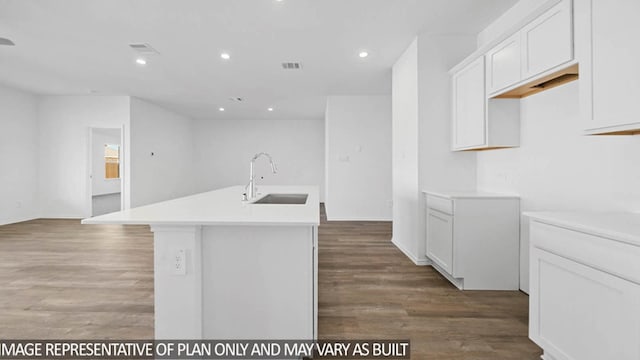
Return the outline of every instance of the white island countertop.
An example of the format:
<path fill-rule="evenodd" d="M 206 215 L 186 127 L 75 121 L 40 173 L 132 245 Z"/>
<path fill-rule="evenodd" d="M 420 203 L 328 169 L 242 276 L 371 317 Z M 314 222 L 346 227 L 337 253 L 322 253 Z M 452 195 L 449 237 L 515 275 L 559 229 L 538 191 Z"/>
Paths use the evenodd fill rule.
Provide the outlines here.
<path fill-rule="evenodd" d="M 141 225 L 278 225 L 319 225 L 320 219 L 318 187 L 314 186 L 258 186 L 258 194 L 254 201 L 268 194 L 309 194 L 305 204 L 254 204 L 250 201 L 241 201 L 245 186 L 235 186 L 166 201 L 94 217 L 82 220 L 82 224 L 118 224 Z"/>
<path fill-rule="evenodd" d="M 628 243 L 633 245 L 640 246 L 640 213 L 610 212 L 525 212 L 524 215 L 536 221 L 561 227 L 576 231 L 589 233 L 621 242 Z"/>

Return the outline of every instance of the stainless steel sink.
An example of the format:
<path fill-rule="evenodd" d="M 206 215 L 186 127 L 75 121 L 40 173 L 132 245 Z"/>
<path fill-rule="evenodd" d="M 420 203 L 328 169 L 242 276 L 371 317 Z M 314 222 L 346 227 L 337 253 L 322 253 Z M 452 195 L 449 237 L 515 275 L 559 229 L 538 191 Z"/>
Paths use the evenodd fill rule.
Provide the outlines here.
<path fill-rule="evenodd" d="M 309 194 L 269 194 L 252 203 L 257 204 L 306 204 L 307 199 Z"/>

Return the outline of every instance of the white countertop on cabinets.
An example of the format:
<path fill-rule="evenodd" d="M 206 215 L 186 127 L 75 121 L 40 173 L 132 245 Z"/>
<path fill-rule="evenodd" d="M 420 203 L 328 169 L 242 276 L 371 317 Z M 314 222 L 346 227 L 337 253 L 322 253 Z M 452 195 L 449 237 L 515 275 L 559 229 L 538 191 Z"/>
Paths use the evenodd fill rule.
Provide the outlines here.
<path fill-rule="evenodd" d="M 279 194 L 294 194 L 303 193 L 308 194 L 307 202 L 303 204 L 288 205 L 280 204 L 255 204 L 241 201 L 245 186 L 235 186 L 161 202 L 81 220 L 83 224 L 177 225 L 319 225 L 320 219 L 318 186 L 258 186 L 258 199 L 270 193 Z"/>
<path fill-rule="evenodd" d="M 510 194 L 505 194 L 488 192 L 476 191 L 442 191 L 422 190 L 424 194 L 436 196 L 449 199 L 464 198 L 510 198 L 519 199 L 519 196 Z"/>
<path fill-rule="evenodd" d="M 640 246 L 640 213 L 609 212 L 526 212 L 523 214 L 535 221 L 554 225 L 576 231 L 583 232 L 638 246 Z"/>

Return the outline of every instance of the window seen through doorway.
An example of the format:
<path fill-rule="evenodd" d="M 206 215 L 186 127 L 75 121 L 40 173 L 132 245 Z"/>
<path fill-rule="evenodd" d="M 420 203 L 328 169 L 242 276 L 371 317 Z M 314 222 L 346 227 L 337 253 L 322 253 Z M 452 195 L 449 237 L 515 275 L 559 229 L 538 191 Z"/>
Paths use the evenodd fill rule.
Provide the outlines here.
<path fill-rule="evenodd" d="M 105 144 L 104 161 L 105 159 L 105 179 L 120 179 L 119 166 L 119 150 L 120 146 L 116 144 Z"/>

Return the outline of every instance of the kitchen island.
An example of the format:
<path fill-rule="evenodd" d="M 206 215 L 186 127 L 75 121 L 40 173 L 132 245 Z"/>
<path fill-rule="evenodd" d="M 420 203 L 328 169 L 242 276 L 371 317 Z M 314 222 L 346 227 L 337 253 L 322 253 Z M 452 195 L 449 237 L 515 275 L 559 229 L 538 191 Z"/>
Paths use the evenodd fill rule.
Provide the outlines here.
<path fill-rule="evenodd" d="M 235 186 L 86 219 L 82 224 L 116 224 L 149 225 L 154 235 L 154 275 L 155 339 L 315 339 L 317 335 L 317 229 L 319 223 L 319 199 L 317 186 L 261 186 L 255 200 L 243 201 L 244 186 Z M 298 204 L 256 203 L 269 194 L 307 194 L 306 202 Z"/>

